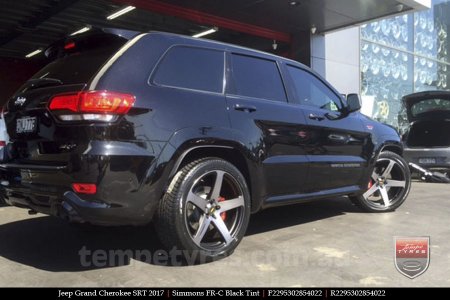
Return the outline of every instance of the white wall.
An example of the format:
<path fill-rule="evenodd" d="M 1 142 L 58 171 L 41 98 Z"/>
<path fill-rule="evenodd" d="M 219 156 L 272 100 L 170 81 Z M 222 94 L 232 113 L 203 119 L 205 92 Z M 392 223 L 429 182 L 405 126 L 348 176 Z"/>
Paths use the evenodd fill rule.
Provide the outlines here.
<path fill-rule="evenodd" d="M 359 66 L 360 58 L 360 33 L 359 26 L 349 28 L 321 35 L 313 35 L 311 38 L 311 67 L 317 72 L 323 76 L 342 94 L 355 93 L 360 93 L 360 70 Z"/>

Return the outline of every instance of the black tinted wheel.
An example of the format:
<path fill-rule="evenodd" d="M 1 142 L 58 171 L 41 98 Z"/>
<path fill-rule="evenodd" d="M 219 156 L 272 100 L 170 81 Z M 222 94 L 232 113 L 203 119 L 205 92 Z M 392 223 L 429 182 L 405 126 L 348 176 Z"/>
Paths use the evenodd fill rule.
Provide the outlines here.
<path fill-rule="evenodd" d="M 408 195 L 411 184 L 411 177 L 408 165 L 404 159 L 398 155 L 387 151 L 380 154 L 369 182 L 367 191 L 361 195 L 349 197 L 355 204 L 366 211 L 373 212 L 378 212 L 391 211 L 396 209 L 404 202 Z"/>
<path fill-rule="evenodd" d="M 163 243 L 169 248 L 177 247 L 178 250 L 187 251 L 192 258 L 209 260 L 229 255 L 237 246 L 244 235 L 248 225 L 250 210 L 250 198 L 245 179 L 238 169 L 231 164 L 223 160 L 214 158 L 209 158 L 190 163 L 176 174 L 161 202 L 157 225 L 157 230 Z"/>

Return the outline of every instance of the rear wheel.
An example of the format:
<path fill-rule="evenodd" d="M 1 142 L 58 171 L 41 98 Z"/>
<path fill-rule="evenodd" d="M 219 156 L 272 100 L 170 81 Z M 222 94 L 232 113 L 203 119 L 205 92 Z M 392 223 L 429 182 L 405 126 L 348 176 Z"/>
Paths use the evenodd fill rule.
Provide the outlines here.
<path fill-rule="evenodd" d="M 231 254 L 243 237 L 248 226 L 250 211 L 250 197 L 245 179 L 238 169 L 228 162 L 217 158 L 209 158 L 195 161 L 182 168 L 175 176 L 161 202 L 158 215 L 157 230 L 161 240 L 169 249 L 176 247 L 182 251 L 187 251 L 191 259 L 208 261 Z"/>
<path fill-rule="evenodd" d="M 411 174 L 407 162 L 397 154 L 392 152 L 387 151 L 381 153 L 378 158 L 374 169 L 367 187 L 367 191 L 360 195 L 350 197 L 353 203 L 368 212 L 379 212 L 392 211 L 399 207 L 407 198 L 411 185 Z"/>

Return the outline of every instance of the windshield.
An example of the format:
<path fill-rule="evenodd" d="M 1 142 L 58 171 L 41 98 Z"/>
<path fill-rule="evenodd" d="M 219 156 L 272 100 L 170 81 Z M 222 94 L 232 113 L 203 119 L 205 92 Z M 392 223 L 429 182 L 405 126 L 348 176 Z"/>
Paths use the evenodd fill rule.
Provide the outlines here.
<path fill-rule="evenodd" d="M 450 111 L 450 99 L 428 99 L 416 103 L 412 105 L 411 109 L 411 113 L 413 117 L 415 117 L 421 114 L 422 114 L 434 111 Z"/>

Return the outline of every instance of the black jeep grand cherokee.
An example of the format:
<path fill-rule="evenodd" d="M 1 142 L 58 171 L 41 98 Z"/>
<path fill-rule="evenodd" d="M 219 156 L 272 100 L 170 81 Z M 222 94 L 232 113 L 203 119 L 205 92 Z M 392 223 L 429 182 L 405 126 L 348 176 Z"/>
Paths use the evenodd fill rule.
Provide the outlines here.
<path fill-rule="evenodd" d="M 358 96 L 350 95 L 345 99 L 321 77 L 303 65 L 280 57 L 227 44 L 164 33 L 138 33 L 104 29 L 73 37 L 52 46 L 45 53 L 55 59 L 26 82 L 5 106 L 5 119 L 11 142 L 7 148 L 7 158 L 2 165 L 2 189 L 8 204 L 65 218 L 70 221 L 105 225 L 144 224 L 154 219 L 161 239 L 169 248 L 174 246 L 212 258 L 231 253 L 245 234 L 250 214 L 269 207 L 296 203 L 324 197 L 348 195 L 352 201 L 367 211 L 377 212 L 394 210 L 405 200 L 410 188 L 410 174 L 406 163 L 401 157 L 403 147 L 395 130 L 365 117 L 356 111 L 360 108 Z"/>

